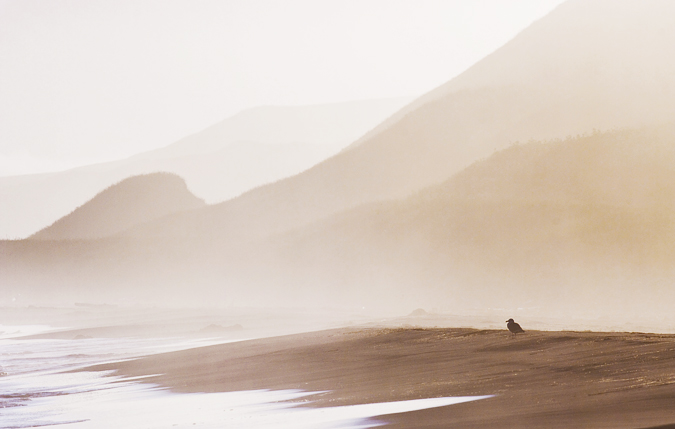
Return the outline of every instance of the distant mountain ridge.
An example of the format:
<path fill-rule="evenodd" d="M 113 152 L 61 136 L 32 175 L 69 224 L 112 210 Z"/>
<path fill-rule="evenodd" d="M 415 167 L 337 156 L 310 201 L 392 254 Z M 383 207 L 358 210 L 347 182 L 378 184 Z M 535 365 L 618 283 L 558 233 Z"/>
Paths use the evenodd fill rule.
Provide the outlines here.
<path fill-rule="evenodd" d="M 183 179 L 176 175 L 167 173 L 154 173 L 129 178 L 109 187 L 98 194 L 92 199 L 69 214 L 31 236 L 31 240 L 91 240 L 113 235 L 132 227 L 173 213 L 205 207 L 206 203 L 189 192 Z"/>
<path fill-rule="evenodd" d="M 66 296 L 80 281 L 95 287 L 86 292 L 115 302 L 126 296 L 161 301 L 186 300 L 183 288 L 190 284 L 190 302 L 228 299 L 247 306 L 255 303 L 307 305 L 329 302 L 333 305 L 404 308 L 413 304 L 456 310 L 469 308 L 477 302 L 489 306 L 523 306 L 542 308 L 550 315 L 638 315 L 652 305 L 652 314 L 668 314 L 675 294 L 663 290 L 663 283 L 674 279 L 675 242 L 675 126 L 592 134 L 559 141 L 515 145 L 478 162 L 447 181 L 404 199 L 368 204 L 297 229 L 266 237 L 249 237 L 249 241 L 213 236 L 208 241 L 196 236 L 146 238 L 123 233 L 108 239 L 43 245 L 33 240 L 0 243 L 3 271 L 14 285 L 16 279 L 42 297 L 47 283 Z"/>
<path fill-rule="evenodd" d="M 675 130 L 669 124 L 675 116 L 675 27 L 666 23 L 675 15 L 675 3 L 652 0 L 643 1 L 568 1 L 462 75 L 419 99 L 345 150 L 298 175 L 254 189 L 226 202 L 170 215 L 129 228 L 111 238 L 81 242 L 40 242 L 29 240 L 0 243 L 0 267 L 11 288 L 35 299 L 62 299 L 69 294 L 81 302 L 93 299 L 176 303 L 235 302 L 239 305 L 387 306 L 401 309 L 443 307 L 457 312 L 486 307 L 512 311 L 523 308 L 564 317 L 671 317 L 675 294 L 670 286 L 675 278 L 675 175 Z"/>
<path fill-rule="evenodd" d="M 204 153 L 209 153 L 222 148 L 223 142 L 253 142 L 270 145 L 309 143 L 318 146 L 344 146 L 346 142 L 352 142 L 375 127 L 383 120 L 414 99 L 414 97 L 398 97 L 391 98 L 341 102 L 302 106 L 260 106 L 242 111 L 193 135 L 187 136 L 163 149 L 162 156 L 167 157 Z M 135 157 L 142 158 L 146 155 L 140 154 Z"/>
<path fill-rule="evenodd" d="M 675 32 L 671 30 L 670 17 L 675 11 L 675 4 L 667 0 L 567 0 L 545 16 L 533 23 L 510 41 L 451 80 L 421 96 L 350 146 L 356 147 L 392 126 L 422 106 L 456 94 L 476 94 L 509 88 L 515 93 L 522 91 L 536 96 L 527 103 L 538 102 L 541 113 L 531 113 L 541 124 L 534 123 L 526 136 L 514 135 L 507 145 L 516 140 L 545 140 L 588 132 L 593 129 L 608 130 L 618 127 L 639 127 L 646 124 L 656 125 L 670 122 L 673 116 L 671 97 L 675 89 L 671 76 L 675 73 L 675 61 L 672 54 L 675 44 Z M 508 105 L 502 105 L 502 112 L 508 115 Z"/>
<path fill-rule="evenodd" d="M 386 302 L 444 306 L 455 311 L 480 303 L 489 307 L 530 305 L 558 315 L 619 315 L 640 317 L 647 313 L 665 315 L 675 299 L 675 294 L 664 286 L 675 279 L 675 138 L 675 125 L 656 128 L 599 133 L 544 144 L 537 142 L 513 146 L 471 166 L 449 180 L 405 199 L 366 205 L 271 239 L 273 254 L 264 264 L 281 291 L 296 291 L 297 300 L 310 293 L 333 302 L 353 300 L 371 306 Z"/>
<path fill-rule="evenodd" d="M 125 160 L 93 165 L 57 173 L 9 177 L 0 177 L 0 238 L 16 239 L 26 237 L 45 227 L 84 203 L 103 189 L 128 177 L 162 171 L 178 174 L 185 179 L 190 190 L 208 203 L 216 203 L 233 198 L 248 190 L 298 173 L 333 155 L 410 101 L 412 97 L 395 98 L 303 106 L 272 106 L 249 109 L 163 148 L 143 153 Z"/>
<path fill-rule="evenodd" d="M 443 182 L 472 163 L 518 141 L 546 140 L 599 130 L 659 125 L 675 118 L 675 86 L 671 76 L 675 75 L 675 31 L 669 23 L 669 17 L 675 15 L 675 3 L 653 0 L 644 2 L 571 0 L 563 4 L 519 34 L 511 41 L 454 79 L 413 102 L 344 151 L 298 175 L 251 191 L 236 199 L 206 208 L 189 216 L 166 218 L 144 231 L 135 231 L 142 236 L 175 235 L 262 235 L 296 228 L 369 202 L 404 198 L 426 187 Z M 645 62 L 633 64 L 635 57 Z M 627 43 L 615 46 L 615 40 Z"/>

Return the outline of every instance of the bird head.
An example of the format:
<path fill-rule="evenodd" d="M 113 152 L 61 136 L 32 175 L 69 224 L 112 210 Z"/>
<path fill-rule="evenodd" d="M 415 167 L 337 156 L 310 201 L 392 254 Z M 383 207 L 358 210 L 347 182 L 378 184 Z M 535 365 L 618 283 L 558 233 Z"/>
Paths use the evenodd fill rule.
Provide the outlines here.
<path fill-rule="evenodd" d="M 507 320 L 506 323 L 514 322 L 514 319 L 511 318 Z"/>

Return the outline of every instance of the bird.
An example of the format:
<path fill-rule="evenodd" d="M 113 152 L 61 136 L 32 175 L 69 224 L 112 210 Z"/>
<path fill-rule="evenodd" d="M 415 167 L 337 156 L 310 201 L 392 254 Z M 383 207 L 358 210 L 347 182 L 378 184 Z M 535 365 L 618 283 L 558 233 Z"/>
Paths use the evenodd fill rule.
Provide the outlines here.
<path fill-rule="evenodd" d="M 525 332 L 518 323 L 517 323 L 511 318 L 506 321 L 508 330 L 515 336 L 519 333 L 523 333 Z"/>

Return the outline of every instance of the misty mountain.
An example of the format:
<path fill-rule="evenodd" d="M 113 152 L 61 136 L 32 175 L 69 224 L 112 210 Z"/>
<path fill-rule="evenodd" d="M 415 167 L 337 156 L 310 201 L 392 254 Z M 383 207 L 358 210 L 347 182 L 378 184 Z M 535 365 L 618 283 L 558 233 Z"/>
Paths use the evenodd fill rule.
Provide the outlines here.
<path fill-rule="evenodd" d="M 639 130 L 599 133 L 550 142 L 515 145 L 474 164 L 442 184 L 424 190 L 404 200 L 370 204 L 274 238 L 276 271 L 289 277 L 288 289 L 302 288 L 298 298 L 317 287 L 332 300 L 355 299 L 372 306 L 381 301 L 415 302 L 420 305 L 464 309 L 474 306 L 506 307 L 533 306 L 546 311 L 582 315 L 639 315 L 645 311 L 666 315 L 675 300 L 675 294 L 668 286 L 675 278 L 675 135 L 675 126 Z"/>
<path fill-rule="evenodd" d="M 116 234 L 133 226 L 159 218 L 173 213 L 205 207 L 206 203 L 189 192 L 183 179 L 176 175 L 167 173 L 153 173 L 148 175 L 136 176 L 124 180 L 106 189 L 85 204 L 77 208 L 71 213 L 33 235 L 29 238 L 36 240 L 83 240 L 100 238 Z"/>
<path fill-rule="evenodd" d="M 449 82 L 416 100 L 339 154 L 294 177 L 249 192 L 234 200 L 212 206 L 188 216 L 166 218 L 143 231 L 133 231 L 140 236 L 202 236 L 212 234 L 224 237 L 250 234 L 259 235 L 281 232 L 366 203 L 406 197 L 421 189 L 444 181 L 472 163 L 518 141 L 545 140 L 600 130 L 658 124 L 669 121 L 675 114 L 675 88 L 671 78 L 675 73 L 675 32 L 668 19 L 675 11 L 675 4 L 663 1 L 572 1 L 565 3 L 525 30 L 504 46 Z"/>
<path fill-rule="evenodd" d="M 138 300 L 152 302 L 323 305 L 405 308 L 415 305 L 462 311 L 475 307 L 526 307 L 557 316 L 631 316 L 650 309 L 650 314 L 669 314 L 675 295 L 667 286 L 674 279 L 675 201 L 675 126 L 591 134 L 562 140 L 514 145 L 476 163 L 441 184 L 423 190 L 405 199 L 371 203 L 303 227 L 267 237 L 251 237 L 249 241 L 216 237 L 161 237 L 150 239 L 123 234 L 102 240 L 71 242 L 2 242 L 2 269 L 13 286 L 42 299 L 63 299 L 67 296 L 121 302 Z"/>
<path fill-rule="evenodd" d="M 671 30 L 668 18 L 675 10 L 675 5 L 666 0 L 649 0 L 642 2 L 627 0 L 568 0 L 544 17 L 531 25 L 509 42 L 453 79 L 409 104 L 351 146 L 359 146 L 426 104 L 459 94 L 474 94 L 479 100 L 486 90 L 512 90 L 511 99 L 496 107 L 500 117 L 514 114 L 530 124 L 524 124 L 520 121 L 504 128 L 509 140 L 544 140 L 587 132 L 593 129 L 604 130 L 670 122 L 673 110 L 671 99 L 674 83 L 670 77 L 675 68 L 672 54 L 675 44 L 675 33 Z M 489 108 L 484 117 L 490 121 L 494 119 Z M 501 138 L 494 142 L 504 144 Z"/>
<path fill-rule="evenodd" d="M 162 171 L 178 174 L 185 179 L 190 190 L 209 204 L 230 199 L 248 190 L 298 173 L 335 154 L 407 103 L 411 98 L 369 100 L 310 106 L 281 107 L 272 106 L 249 109 L 163 148 L 118 161 L 83 167 L 63 172 L 0 178 L 0 237 L 13 238 L 26 237 L 47 226 L 86 202 L 103 189 L 128 177 Z"/>
<path fill-rule="evenodd" d="M 320 305 L 431 307 L 459 310 L 478 306 L 538 308 L 548 314 L 570 315 L 669 314 L 675 297 L 668 286 L 672 281 L 673 198 L 675 133 L 666 124 L 674 117 L 675 30 L 670 23 L 675 4 L 664 1 L 572 1 L 565 3 L 461 75 L 414 102 L 343 151 L 300 174 L 248 192 L 230 201 L 145 222 L 106 239 L 78 242 L 54 241 L 40 243 L 29 240 L 2 243 L 2 270 L 10 287 L 7 297 L 22 293 L 23 299 L 97 301 L 193 303 Z"/>

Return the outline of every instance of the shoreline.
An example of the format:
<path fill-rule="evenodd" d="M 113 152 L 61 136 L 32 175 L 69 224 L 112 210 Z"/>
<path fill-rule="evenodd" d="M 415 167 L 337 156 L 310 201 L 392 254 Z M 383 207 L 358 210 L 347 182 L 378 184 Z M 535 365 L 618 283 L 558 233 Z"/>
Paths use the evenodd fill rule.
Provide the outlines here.
<path fill-rule="evenodd" d="M 124 377 L 161 374 L 146 380 L 178 393 L 221 392 L 267 389 L 274 390 L 294 389 L 318 392 L 305 407 L 328 407 L 440 397 L 496 395 L 489 399 L 444 407 L 378 417 L 378 421 L 390 423 L 390 427 L 411 428 L 455 427 L 558 428 L 581 427 L 645 428 L 675 424 L 675 335 L 638 333 L 554 331 L 530 331 L 512 339 L 507 330 L 482 330 L 466 328 L 412 328 L 360 327 L 335 329 L 238 342 L 149 356 L 130 361 L 91 367 L 86 370 L 113 370 Z"/>

